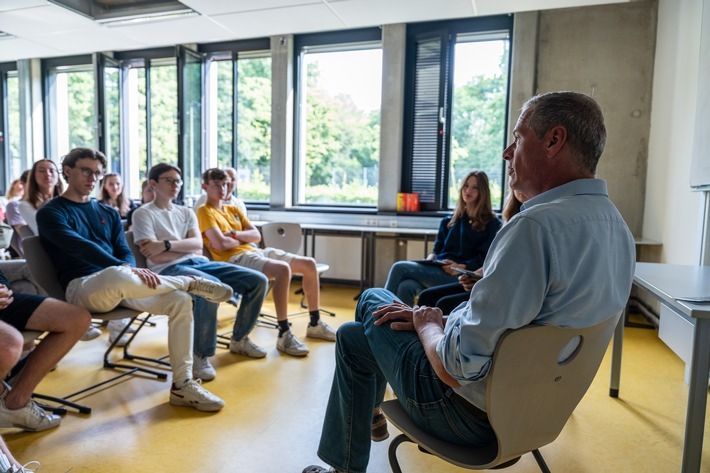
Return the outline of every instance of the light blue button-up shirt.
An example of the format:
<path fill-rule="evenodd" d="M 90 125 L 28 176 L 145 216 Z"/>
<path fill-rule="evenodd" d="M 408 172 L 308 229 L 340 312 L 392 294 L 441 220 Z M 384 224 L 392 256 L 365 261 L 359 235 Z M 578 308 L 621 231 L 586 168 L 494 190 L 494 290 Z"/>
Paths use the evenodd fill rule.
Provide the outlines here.
<path fill-rule="evenodd" d="M 444 336 L 436 348 L 447 371 L 462 385 L 456 392 L 485 411 L 485 380 L 498 339 L 505 331 L 532 324 L 579 327 L 591 326 L 617 314 L 624 308 L 630 292 L 635 264 L 635 250 L 634 239 L 622 217 L 608 197 L 605 180 L 582 179 L 554 188 L 527 201 L 522 210 L 501 229 L 492 244 L 484 264 L 485 277 L 476 283 L 468 302 L 460 305 L 449 316 Z"/>

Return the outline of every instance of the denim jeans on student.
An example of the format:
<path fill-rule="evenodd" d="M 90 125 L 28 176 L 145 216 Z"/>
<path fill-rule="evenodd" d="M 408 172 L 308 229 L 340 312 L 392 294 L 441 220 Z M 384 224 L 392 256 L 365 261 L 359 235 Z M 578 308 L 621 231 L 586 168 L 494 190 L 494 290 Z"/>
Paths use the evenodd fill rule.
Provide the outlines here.
<path fill-rule="evenodd" d="M 434 286 L 457 282 L 459 277 L 450 275 L 444 272 L 441 267 L 432 265 L 426 265 L 410 261 L 398 261 L 391 268 L 384 288 L 399 297 L 401 301 L 410 306 L 414 305 L 414 297 L 422 290 Z"/>
<path fill-rule="evenodd" d="M 390 329 L 388 325 L 375 326 L 371 314 L 378 306 L 393 302 L 394 295 L 383 289 L 370 289 L 363 293 L 359 300 L 354 322 L 345 323 L 337 331 L 335 375 L 325 416 L 318 453 L 322 460 L 339 470 L 355 473 L 365 472 L 369 459 L 371 440 L 371 425 L 373 409 L 382 402 L 387 381 L 414 421 L 422 428 L 441 439 L 465 445 L 478 445 L 487 443 L 495 437 L 490 426 L 478 420 L 451 397 L 453 390 L 441 382 L 435 374 L 416 333 L 409 331 L 397 331 Z"/>
<path fill-rule="evenodd" d="M 235 293 L 242 295 L 233 329 L 232 340 L 239 340 L 248 334 L 254 326 L 259 315 L 266 292 L 268 283 L 268 279 L 262 273 L 227 263 L 211 261 L 199 258 L 191 258 L 166 268 L 159 274 L 170 275 L 182 275 L 202 277 L 214 281 L 219 281 L 232 287 Z M 198 297 L 193 297 L 194 301 L 193 315 L 194 321 L 194 344 L 193 351 L 195 355 L 206 357 L 215 355 L 216 348 L 217 310 L 219 305 Z"/>

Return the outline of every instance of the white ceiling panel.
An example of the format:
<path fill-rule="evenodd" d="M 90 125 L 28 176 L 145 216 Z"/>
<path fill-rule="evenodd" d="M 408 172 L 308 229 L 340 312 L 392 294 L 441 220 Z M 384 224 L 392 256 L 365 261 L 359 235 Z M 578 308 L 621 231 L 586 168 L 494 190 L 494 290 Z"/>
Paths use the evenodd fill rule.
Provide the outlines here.
<path fill-rule="evenodd" d="M 17 9 L 24 8 L 29 8 L 39 6 L 47 5 L 48 2 L 45 0 L 0 0 L 0 12 Z"/>
<path fill-rule="evenodd" d="M 233 36 L 231 32 L 205 16 L 188 17 L 133 25 L 118 26 L 107 28 L 136 41 L 152 46 L 161 46 L 181 44 L 196 42 L 208 42 L 223 41 L 229 39 Z"/>
<path fill-rule="evenodd" d="M 67 55 L 61 51 L 51 47 L 28 40 L 16 38 L 8 38 L 0 40 L 0 62 L 5 62 L 14 61 L 21 58 L 38 58 L 51 57 L 59 55 Z M 22 56 L 17 55 L 20 51 Z"/>
<path fill-rule="evenodd" d="M 260 37 L 280 34 L 301 33 L 341 29 L 348 27 L 323 3 L 311 5 L 304 5 L 300 6 L 222 15 L 217 15 L 213 17 L 216 21 L 235 33 L 240 38 Z"/>
<path fill-rule="evenodd" d="M 323 3 L 323 0 L 260 0 L 256 1 L 252 0 L 180 0 L 181 2 L 194 10 L 206 15 L 217 15 L 231 13 L 237 13 L 258 10 L 268 10 L 276 8 L 280 8 L 303 5 L 316 4 Z"/>
<path fill-rule="evenodd" d="M 426 0 L 344 0 L 330 3 L 331 8 L 351 27 L 369 26 L 398 23 L 468 17 L 474 16 L 471 0 L 440 0 L 436 1 Z"/>
<path fill-rule="evenodd" d="M 19 9 L 0 13 L 0 31 L 4 31 L 12 34 L 18 37 L 23 37 L 30 38 L 35 35 L 64 31 L 69 31 L 87 27 L 93 24 L 91 20 L 87 18 L 56 6 L 47 4 L 47 5 L 30 8 Z"/>
<path fill-rule="evenodd" d="M 201 14 L 197 16 L 110 27 L 102 26 L 83 16 L 43 0 L 0 0 L 0 30 L 18 37 L 0 41 L 0 61 L 78 54 L 90 52 L 147 48 L 189 43 L 200 43 L 264 37 L 273 35 L 307 33 L 396 23 L 461 18 L 525 11 L 627 2 L 636 0 L 181 0 L 185 4 Z"/>
<path fill-rule="evenodd" d="M 127 37 L 114 29 L 93 24 L 88 28 L 78 30 L 47 34 L 36 38 L 37 42 L 53 47 L 62 51 L 67 55 L 72 54 L 82 54 L 100 51 L 105 51 L 139 49 L 147 47 L 147 43 L 138 41 Z"/>

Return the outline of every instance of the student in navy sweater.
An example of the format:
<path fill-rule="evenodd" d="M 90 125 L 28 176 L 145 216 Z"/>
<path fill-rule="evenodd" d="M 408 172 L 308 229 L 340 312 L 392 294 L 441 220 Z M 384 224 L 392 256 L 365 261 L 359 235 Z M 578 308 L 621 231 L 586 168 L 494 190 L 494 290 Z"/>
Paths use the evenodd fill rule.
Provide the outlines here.
<path fill-rule="evenodd" d="M 160 276 L 148 269 L 136 268 L 134 258 L 126 242 L 119 214 L 113 209 L 92 199 L 91 194 L 102 177 L 107 161 L 102 152 L 77 147 L 63 159 L 62 172 L 68 186 L 64 193 L 43 206 L 36 215 L 40 237 L 56 268 L 68 302 L 87 308 L 91 312 L 108 312 L 120 305 L 142 311 L 169 315 L 168 346 L 173 377 L 170 398 L 170 404 L 193 407 L 201 411 L 218 411 L 224 406 L 223 400 L 206 390 L 193 380 L 192 365 L 193 323 L 191 294 L 216 302 L 228 301 L 233 294 L 232 288 L 219 282 L 185 276 Z"/>
<path fill-rule="evenodd" d="M 492 211 L 488 176 L 482 171 L 472 171 L 464 179 L 459 192 L 459 198 L 453 215 L 445 217 L 441 222 L 436 241 L 432 252 L 427 259 L 441 263 L 441 265 L 424 264 L 413 261 L 400 261 L 395 263 L 390 270 L 385 288 L 396 295 L 407 305 L 414 305 L 414 299 L 423 289 L 456 282 L 461 273 L 453 268 L 460 268 L 476 271 L 482 266 L 489 248 L 502 224 Z"/>

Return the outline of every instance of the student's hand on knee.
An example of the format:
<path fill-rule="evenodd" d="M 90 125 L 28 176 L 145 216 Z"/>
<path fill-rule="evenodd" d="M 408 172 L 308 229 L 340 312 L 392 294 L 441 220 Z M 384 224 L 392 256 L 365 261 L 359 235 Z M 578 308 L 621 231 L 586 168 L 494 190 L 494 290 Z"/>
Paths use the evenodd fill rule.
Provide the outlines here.
<path fill-rule="evenodd" d="M 155 289 L 161 283 L 158 275 L 152 271 L 148 269 L 144 268 L 131 268 L 132 271 L 147 285 L 152 289 Z"/>

